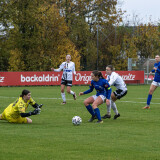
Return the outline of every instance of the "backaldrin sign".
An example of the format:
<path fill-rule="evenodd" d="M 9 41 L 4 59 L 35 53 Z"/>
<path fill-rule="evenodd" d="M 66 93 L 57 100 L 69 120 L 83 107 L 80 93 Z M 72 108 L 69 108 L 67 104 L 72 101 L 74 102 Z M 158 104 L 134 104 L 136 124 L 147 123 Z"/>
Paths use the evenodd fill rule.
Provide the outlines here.
<path fill-rule="evenodd" d="M 30 85 L 28 86 L 37 85 L 60 85 L 61 81 L 62 72 L 58 72 L 46 71 L 44 72 L 0 72 L 0 86 L 25 86 Z M 143 84 L 144 82 L 144 71 L 115 71 L 122 76 L 123 80 L 127 83 L 136 83 Z M 73 85 L 85 85 L 90 84 L 91 78 L 91 72 L 93 71 L 77 71 L 77 76 L 73 78 Z M 106 78 L 106 76 L 107 76 L 105 71 L 102 71 L 104 77 Z"/>

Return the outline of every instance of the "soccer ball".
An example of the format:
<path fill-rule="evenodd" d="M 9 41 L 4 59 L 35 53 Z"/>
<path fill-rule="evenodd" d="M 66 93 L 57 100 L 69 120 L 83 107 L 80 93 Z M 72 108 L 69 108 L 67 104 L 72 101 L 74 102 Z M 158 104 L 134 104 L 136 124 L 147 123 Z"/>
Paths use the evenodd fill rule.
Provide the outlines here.
<path fill-rule="evenodd" d="M 79 116 L 74 116 L 72 119 L 72 120 L 73 125 L 77 125 L 76 126 L 81 124 L 82 120 Z"/>

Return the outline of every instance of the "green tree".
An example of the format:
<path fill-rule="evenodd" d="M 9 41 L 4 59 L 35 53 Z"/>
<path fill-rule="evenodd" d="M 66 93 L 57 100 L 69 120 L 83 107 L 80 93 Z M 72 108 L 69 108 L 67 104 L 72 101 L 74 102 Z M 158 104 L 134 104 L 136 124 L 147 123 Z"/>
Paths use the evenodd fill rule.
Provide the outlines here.
<path fill-rule="evenodd" d="M 79 51 L 81 56 L 81 69 L 83 69 L 92 70 L 97 68 L 97 63 L 99 60 L 100 68 L 104 68 L 104 64 L 106 60 L 108 52 L 104 50 L 103 46 L 107 44 L 101 43 L 100 42 L 101 46 L 99 48 L 99 58 L 97 62 L 97 30 L 97 25 L 99 25 L 104 29 L 102 29 L 106 34 L 110 33 L 110 29 L 107 28 L 113 28 L 113 26 L 121 21 L 121 11 L 117 11 L 116 7 L 117 1 L 118 0 L 109 1 L 97 0 L 93 1 L 83 0 L 76 1 L 72 0 L 64 0 L 66 1 L 60 0 L 58 4 L 59 7 L 62 12 L 61 12 L 63 17 L 65 17 L 66 22 L 69 28 L 69 30 L 68 35 Z M 99 38 L 99 42 L 103 41 L 100 36 Z"/>
<path fill-rule="evenodd" d="M 8 34 L 10 23 L 10 18 L 8 12 L 9 10 L 7 5 L 8 1 L 6 0 L 1 0 L 0 5 L 0 71 L 6 71 L 8 69 L 9 53 L 10 44 L 7 44 Z"/>

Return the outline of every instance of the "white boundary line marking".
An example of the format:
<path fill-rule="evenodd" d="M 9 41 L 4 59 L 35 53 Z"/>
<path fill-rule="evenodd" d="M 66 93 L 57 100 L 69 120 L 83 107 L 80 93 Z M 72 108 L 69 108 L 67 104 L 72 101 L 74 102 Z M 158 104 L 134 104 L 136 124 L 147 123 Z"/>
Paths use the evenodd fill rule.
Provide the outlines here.
<path fill-rule="evenodd" d="M 146 104 L 146 101 L 144 102 L 128 101 L 125 101 L 117 100 L 116 103 L 122 103 L 120 102 L 127 103 L 141 103 Z M 49 100 L 47 99 L 56 100 L 60 100 L 63 98 L 52 98 L 38 97 L 40 98 L 36 97 L 33 99 L 40 99 Z M 18 97 L 10 97 L 0 96 L 0 99 L 7 98 L 14 98 L 14 99 Z M 160 103 L 157 103 L 151 102 L 151 104 L 160 104 Z M 82 101 L 85 99 L 78 99 L 76 100 Z M 139 99 L 147 99 L 145 98 L 136 98 Z M 74 100 L 72 99 L 65 99 L 68 100 Z M 160 99 L 158 98 L 153 98 L 156 99 Z"/>

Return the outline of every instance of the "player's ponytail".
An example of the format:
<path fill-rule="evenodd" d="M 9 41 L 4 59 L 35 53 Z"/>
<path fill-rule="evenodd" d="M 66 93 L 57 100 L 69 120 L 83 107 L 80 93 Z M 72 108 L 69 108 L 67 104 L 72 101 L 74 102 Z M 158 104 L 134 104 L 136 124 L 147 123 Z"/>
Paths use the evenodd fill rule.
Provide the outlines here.
<path fill-rule="evenodd" d="M 96 70 L 95 70 L 92 72 L 96 78 L 98 75 L 98 79 L 99 78 L 105 79 L 100 71 Z"/>
<path fill-rule="evenodd" d="M 100 71 L 99 72 L 99 78 L 105 79 Z"/>
<path fill-rule="evenodd" d="M 29 92 L 30 94 L 30 91 L 25 89 L 22 91 L 22 95 L 21 93 L 20 97 L 24 97 L 23 96 L 28 94 Z"/>

